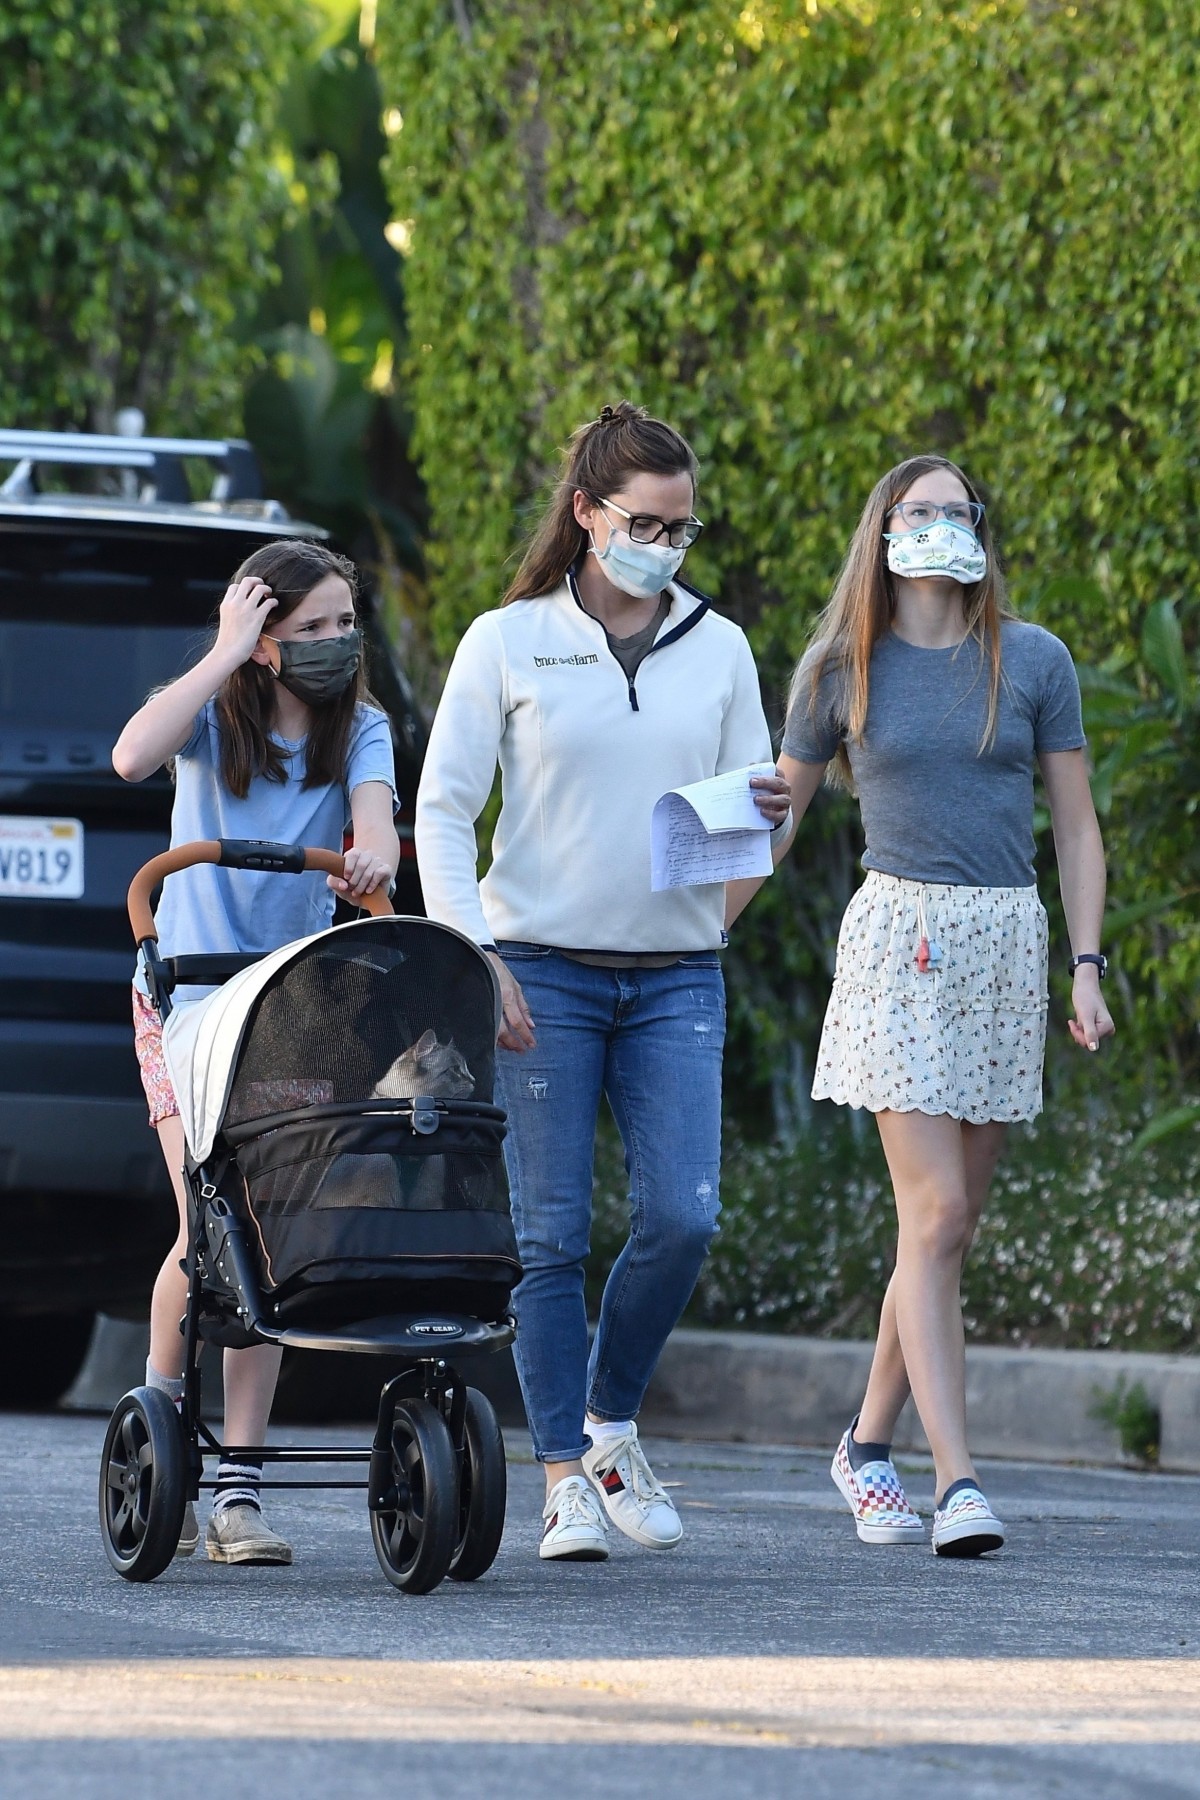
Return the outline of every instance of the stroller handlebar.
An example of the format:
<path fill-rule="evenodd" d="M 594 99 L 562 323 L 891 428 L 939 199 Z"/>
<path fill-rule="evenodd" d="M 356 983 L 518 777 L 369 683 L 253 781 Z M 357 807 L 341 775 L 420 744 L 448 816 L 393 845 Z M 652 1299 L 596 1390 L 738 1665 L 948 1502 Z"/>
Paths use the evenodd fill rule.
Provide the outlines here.
<path fill-rule="evenodd" d="M 319 848 L 254 840 L 199 840 L 174 847 L 149 860 L 135 875 L 128 890 L 127 907 L 136 943 L 158 940 L 150 902 L 155 887 L 168 876 L 195 865 L 209 863 L 227 867 L 287 874 L 317 872 L 342 877 L 345 858 L 339 853 Z M 373 916 L 388 916 L 394 911 L 385 891 L 379 888 L 356 903 Z"/>

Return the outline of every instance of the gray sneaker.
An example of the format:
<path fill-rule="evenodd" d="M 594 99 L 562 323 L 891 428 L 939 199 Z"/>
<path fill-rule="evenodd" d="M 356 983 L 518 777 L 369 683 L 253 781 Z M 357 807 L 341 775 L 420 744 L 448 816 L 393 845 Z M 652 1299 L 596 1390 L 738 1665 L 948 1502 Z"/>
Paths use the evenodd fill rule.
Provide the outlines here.
<path fill-rule="evenodd" d="M 189 1501 L 186 1506 L 178 1542 L 174 1555 L 176 1559 L 191 1557 L 198 1547 L 200 1534 L 198 1521 L 194 1505 Z"/>
<path fill-rule="evenodd" d="M 265 1523 L 258 1508 L 247 1504 L 233 1504 L 213 1513 L 208 1522 L 206 1534 L 206 1549 L 209 1560 L 229 1564 L 291 1564 L 293 1557 L 292 1547 Z"/>

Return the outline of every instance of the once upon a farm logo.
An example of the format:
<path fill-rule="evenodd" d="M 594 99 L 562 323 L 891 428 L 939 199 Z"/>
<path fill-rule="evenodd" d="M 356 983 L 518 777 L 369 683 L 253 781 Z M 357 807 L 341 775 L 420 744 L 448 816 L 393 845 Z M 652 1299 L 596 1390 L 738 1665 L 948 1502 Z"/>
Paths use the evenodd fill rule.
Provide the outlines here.
<path fill-rule="evenodd" d="M 569 656 L 534 656 L 534 666 L 538 668 L 565 666 L 578 666 L 595 665 L 599 663 L 598 653 L 577 653 Z"/>

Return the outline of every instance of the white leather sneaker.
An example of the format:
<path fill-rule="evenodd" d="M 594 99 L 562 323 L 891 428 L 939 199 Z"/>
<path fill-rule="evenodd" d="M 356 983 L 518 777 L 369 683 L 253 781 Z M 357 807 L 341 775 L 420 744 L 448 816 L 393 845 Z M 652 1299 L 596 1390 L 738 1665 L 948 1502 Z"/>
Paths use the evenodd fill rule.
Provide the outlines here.
<path fill-rule="evenodd" d="M 562 1479 L 552 1488 L 545 1503 L 543 1517 L 546 1523 L 538 1554 L 545 1560 L 601 1561 L 608 1558 L 607 1526 L 595 1494 L 585 1477 L 573 1475 Z"/>
<path fill-rule="evenodd" d="M 636 1425 L 631 1422 L 616 1434 L 594 1427 L 589 1420 L 587 1431 L 597 1433 L 593 1443 L 582 1459 L 585 1470 L 599 1494 L 610 1521 L 629 1538 L 646 1548 L 663 1549 L 675 1547 L 683 1537 L 682 1523 L 672 1502 L 652 1471 L 639 1442 Z"/>

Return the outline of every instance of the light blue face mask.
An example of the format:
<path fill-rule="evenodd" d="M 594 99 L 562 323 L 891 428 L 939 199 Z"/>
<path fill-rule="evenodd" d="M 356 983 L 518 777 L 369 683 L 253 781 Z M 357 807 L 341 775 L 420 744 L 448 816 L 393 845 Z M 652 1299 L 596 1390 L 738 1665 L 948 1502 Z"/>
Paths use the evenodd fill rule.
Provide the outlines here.
<path fill-rule="evenodd" d="M 632 597 L 643 599 L 656 598 L 674 577 L 682 563 L 687 550 L 670 548 L 656 544 L 636 543 L 625 530 L 612 529 L 603 551 L 597 550 L 593 538 L 588 553 L 595 555 L 607 579 L 615 586 Z"/>
<path fill-rule="evenodd" d="M 939 517 L 933 524 L 901 533 L 884 533 L 887 544 L 887 567 L 896 575 L 910 579 L 948 577 L 965 586 L 973 585 L 982 580 L 987 570 L 987 555 L 974 532 L 968 527 Z"/>

